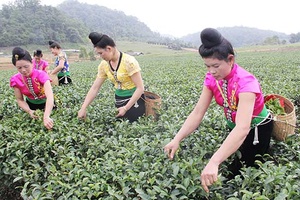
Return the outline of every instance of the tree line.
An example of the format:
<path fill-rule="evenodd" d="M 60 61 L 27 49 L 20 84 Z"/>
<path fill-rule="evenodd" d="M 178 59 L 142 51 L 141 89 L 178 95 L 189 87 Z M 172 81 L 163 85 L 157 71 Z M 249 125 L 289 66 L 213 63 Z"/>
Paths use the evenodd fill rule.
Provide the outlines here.
<path fill-rule="evenodd" d="M 40 0 L 15 0 L 15 1 L 6 5 L 3 5 L 0 11 L 0 47 L 33 44 L 44 45 L 50 40 L 54 40 L 63 43 L 79 43 L 86 42 L 88 33 L 95 30 L 109 35 L 115 39 L 119 39 L 141 41 L 153 41 L 161 43 L 168 42 L 169 38 L 163 37 L 158 33 L 152 32 L 144 23 L 139 21 L 136 17 L 130 16 L 126 16 L 123 12 L 109 9 L 103 6 L 84 4 L 74 0 L 65 1 L 57 7 L 47 6 L 42 6 Z"/>
<path fill-rule="evenodd" d="M 87 34 L 92 31 L 97 31 L 107 34 L 117 40 L 138 41 L 142 41 L 154 44 L 163 44 L 170 47 L 180 47 L 199 47 L 200 44 L 199 37 L 200 32 L 191 34 L 181 38 L 174 38 L 165 37 L 156 32 L 151 31 L 149 27 L 134 16 L 127 16 L 122 11 L 112 10 L 103 6 L 81 3 L 76 0 L 67 0 L 63 2 L 56 7 L 41 5 L 40 0 L 17 0 L 1 7 L 0 14 L 0 47 L 34 44 L 41 45 L 47 44 L 49 40 L 54 40 L 63 43 L 79 43 L 88 42 Z M 293 43 L 300 42 L 300 33 L 288 35 L 281 33 L 245 27 L 222 27 L 217 29 L 227 38 L 232 42 L 235 47 L 248 45 L 267 44 L 284 44 L 288 42 Z"/>

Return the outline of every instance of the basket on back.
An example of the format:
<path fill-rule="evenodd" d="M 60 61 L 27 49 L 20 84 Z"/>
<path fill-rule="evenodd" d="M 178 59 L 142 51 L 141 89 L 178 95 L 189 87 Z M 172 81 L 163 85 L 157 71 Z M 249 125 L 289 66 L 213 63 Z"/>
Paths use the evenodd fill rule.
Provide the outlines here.
<path fill-rule="evenodd" d="M 295 133 L 296 121 L 295 107 L 294 106 L 292 102 L 288 99 L 280 95 L 276 94 L 269 94 L 265 96 L 265 101 L 267 97 L 272 95 L 273 96 L 283 101 L 284 103 L 284 110 L 286 114 L 284 115 L 279 115 L 274 113 L 270 113 L 272 114 L 273 122 L 273 127 L 272 136 L 277 140 L 281 141 L 285 141 L 286 137 Z"/>
<path fill-rule="evenodd" d="M 158 117 L 157 111 L 161 108 L 161 103 L 162 101 L 160 96 L 154 93 L 148 91 L 144 91 L 145 101 L 146 110 L 145 114 L 146 116 L 153 115 L 156 120 Z"/>

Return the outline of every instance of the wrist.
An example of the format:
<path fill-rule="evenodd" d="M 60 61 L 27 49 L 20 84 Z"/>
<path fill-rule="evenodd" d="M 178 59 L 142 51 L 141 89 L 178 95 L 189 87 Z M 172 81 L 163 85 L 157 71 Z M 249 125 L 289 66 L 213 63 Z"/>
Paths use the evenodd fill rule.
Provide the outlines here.
<path fill-rule="evenodd" d="M 209 162 L 219 166 L 220 165 L 222 161 L 221 160 L 217 158 L 213 155 L 209 161 Z"/>
<path fill-rule="evenodd" d="M 173 142 L 175 142 L 179 144 L 181 141 L 181 139 L 175 136 L 173 139 Z"/>
<path fill-rule="evenodd" d="M 126 107 L 127 106 L 125 106 L 121 107 L 125 110 L 126 113 L 128 111 Z"/>

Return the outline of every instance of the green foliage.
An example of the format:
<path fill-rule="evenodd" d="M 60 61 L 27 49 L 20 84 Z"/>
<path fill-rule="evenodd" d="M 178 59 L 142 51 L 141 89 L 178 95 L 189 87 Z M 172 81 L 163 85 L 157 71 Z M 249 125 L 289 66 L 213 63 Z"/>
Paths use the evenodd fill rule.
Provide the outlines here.
<path fill-rule="evenodd" d="M 94 51 L 90 51 L 88 55 L 89 55 L 90 61 L 95 61 L 96 59 L 96 57 Z"/>
<path fill-rule="evenodd" d="M 274 99 L 270 99 L 269 101 L 265 102 L 265 104 L 268 110 L 269 109 L 273 114 L 278 115 L 284 115 L 286 114 L 284 108 L 282 107 L 278 98 Z"/>
<path fill-rule="evenodd" d="M 2 9 L 0 12 L 0 21 L 1 25 L 0 30 L 0 46 L 11 46 L 31 44 L 47 45 L 48 40 L 55 40 L 59 42 L 81 43 L 88 33 L 88 29 L 80 22 L 68 17 L 57 9 L 50 6 L 41 6 L 39 0 L 17 0 L 9 5 L 3 5 Z"/>
<path fill-rule="evenodd" d="M 281 42 L 278 36 L 274 36 L 272 37 L 268 37 L 264 40 L 263 44 L 268 45 L 276 45 L 281 44 Z"/>
<path fill-rule="evenodd" d="M 75 0 L 65 1 L 56 8 L 51 6 L 42 6 L 39 0 L 16 0 L 11 3 L 3 6 L 0 12 L 0 46 L 4 47 L 11 46 L 16 46 L 34 44 L 45 45 L 50 40 L 55 40 L 62 43 L 80 43 L 88 41 L 87 37 L 90 31 L 98 31 L 107 34 L 113 38 L 118 40 L 139 41 L 150 41 L 156 44 L 167 44 L 173 41 L 169 38 L 163 37 L 159 34 L 151 31 L 144 23 L 139 21 L 136 17 L 126 15 L 120 11 L 112 10 L 102 6 L 92 5 L 81 3 Z"/>
<path fill-rule="evenodd" d="M 43 45 L 47 44 L 48 40 L 56 40 L 63 43 L 77 43 L 88 42 L 87 34 L 91 31 L 98 31 L 107 34 L 116 40 L 138 41 L 168 46 L 173 49 L 178 50 L 184 47 L 191 48 L 199 48 L 199 32 L 190 34 L 180 38 L 172 38 L 163 36 L 156 32 L 154 32 L 144 23 L 134 16 L 125 15 L 124 12 L 110 9 L 99 5 L 93 4 L 81 3 L 76 0 L 67 0 L 63 2 L 56 7 L 48 6 L 41 6 L 40 0 L 16 0 L 11 3 L 3 6 L 0 12 L 0 47 L 27 45 L 34 44 Z M 289 35 L 278 32 L 245 27 L 225 27 L 217 29 L 236 47 L 264 44 L 266 45 L 275 44 L 285 44 L 288 40 L 291 44 L 299 42 L 299 33 Z"/>
<path fill-rule="evenodd" d="M 293 35 L 292 33 L 289 41 L 291 43 L 295 43 L 300 42 L 300 32 L 296 34 L 293 33 Z"/>
<path fill-rule="evenodd" d="M 230 181 L 223 180 L 227 172 L 227 166 L 232 157 L 225 161 L 220 167 L 219 183 L 210 187 L 210 193 L 206 194 L 201 187 L 200 174 L 211 155 L 215 152 L 228 133 L 222 110 L 213 103 L 198 129 L 183 141 L 173 161 L 168 160 L 163 151 L 163 146 L 171 140 L 197 102 L 200 94 L 206 69 L 197 52 L 174 51 L 158 46 L 144 45 L 144 55 L 137 57 L 140 64 L 146 89 L 161 95 L 163 102 L 158 121 L 154 121 L 151 117 L 144 117 L 131 124 L 127 121 L 119 121 L 115 119 L 114 95 L 111 83 L 106 81 L 95 100 L 88 109 L 88 119 L 84 121 L 77 120 L 77 112 L 96 76 L 99 60 L 71 63 L 73 85 L 54 87 L 58 109 L 51 114 L 55 124 L 53 130 L 47 131 L 40 120 L 34 120 L 18 108 L 12 89 L 8 86 L 8 79 L 16 70 L 1 71 L 0 80 L 0 113 L 3 117 L 0 126 L 0 180 L 6 180 L 2 184 L 9 185 L 15 182 L 21 185 L 21 194 L 24 199 L 124 199 L 212 199 L 216 200 L 231 199 L 298 199 L 300 191 L 299 184 L 300 178 L 300 139 L 298 134 L 288 137 L 285 142 L 272 141 L 272 152 L 264 157 L 267 162 L 259 163 L 260 169 L 244 168 L 241 175 Z M 299 51 L 245 51 L 237 49 L 238 55 L 236 62 L 257 76 L 261 83 L 264 92 L 279 94 L 298 101 L 299 83 Z M 130 49 L 125 44 L 122 49 Z M 288 76 L 283 76 L 288 69 Z"/>
<path fill-rule="evenodd" d="M 59 10 L 72 18 L 76 19 L 83 22 L 90 30 L 97 31 L 107 34 L 116 39 L 123 38 L 127 40 L 133 38 L 136 40 L 146 41 L 151 38 L 156 37 L 154 33 L 143 23 L 139 21 L 136 17 L 130 16 L 125 15 L 123 12 L 114 10 L 101 6 L 81 3 L 76 0 L 68 0 L 59 5 L 58 8 Z"/>
<path fill-rule="evenodd" d="M 87 48 L 81 47 L 80 50 L 79 58 L 87 58 L 88 56 L 86 49 Z"/>

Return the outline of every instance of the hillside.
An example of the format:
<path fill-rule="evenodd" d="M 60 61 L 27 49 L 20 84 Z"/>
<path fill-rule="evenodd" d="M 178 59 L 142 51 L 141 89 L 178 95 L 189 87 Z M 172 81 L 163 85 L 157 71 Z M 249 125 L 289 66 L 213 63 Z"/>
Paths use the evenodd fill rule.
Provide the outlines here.
<path fill-rule="evenodd" d="M 190 34 L 181 38 L 171 39 L 172 37 L 163 36 L 156 32 L 153 32 L 144 22 L 140 21 L 137 17 L 125 15 L 123 11 L 114 10 L 98 5 L 93 5 L 85 3 L 81 3 L 76 0 L 66 0 L 56 7 L 48 6 L 42 6 L 39 0 L 16 0 L 8 5 L 3 5 L 0 11 L 0 47 L 35 44 L 36 45 L 47 45 L 48 40 L 56 40 L 62 43 L 72 43 L 77 44 L 88 43 L 87 35 L 92 31 L 98 31 L 109 35 L 116 40 L 137 41 L 159 44 L 168 45 L 172 48 L 179 49 L 182 47 L 199 47 L 200 43 L 199 32 Z M 262 44 L 269 40 L 268 44 L 284 44 L 292 41 L 296 42 L 300 41 L 300 34 L 288 35 L 278 32 L 253 28 L 237 26 L 238 27 L 222 27 L 217 29 L 236 47 Z"/>
<path fill-rule="evenodd" d="M 263 30 L 255 28 L 246 27 L 240 26 L 236 26 L 234 27 L 225 27 L 217 28 L 223 36 L 227 39 L 236 47 L 255 45 L 261 45 L 267 38 L 271 38 L 275 36 L 277 36 L 280 41 L 288 41 L 290 37 L 286 34 L 269 30 Z M 200 31 L 196 33 L 190 34 L 181 38 L 180 39 L 197 47 L 200 45 L 200 35 L 201 29 Z"/>
<path fill-rule="evenodd" d="M 33 44 L 45 45 L 50 40 L 56 40 L 60 42 L 65 42 L 78 43 L 83 42 L 83 38 L 88 34 L 88 30 L 84 24 L 69 17 L 55 8 L 50 6 L 41 6 L 39 0 L 17 0 L 13 3 L 8 5 L 3 5 L 3 6 L 0 12 L 0 47 Z"/>
<path fill-rule="evenodd" d="M 140 21 L 136 17 L 132 16 L 128 16 L 124 14 L 124 12 L 116 10 L 112 10 L 103 6 L 87 4 L 88 3 L 81 3 L 76 0 L 67 0 L 60 4 L 57 8 L 62 12 L 72 18 L 83 22 L 87 28 L 91 31 L 96 31 L 101 32 L 107 34 L 116 39 L 121 39 L 145 41 L 151 40 L 154 38 L 159 38 L 160 35 L 151 31 L 151 30 L 147 25 Z"/>

